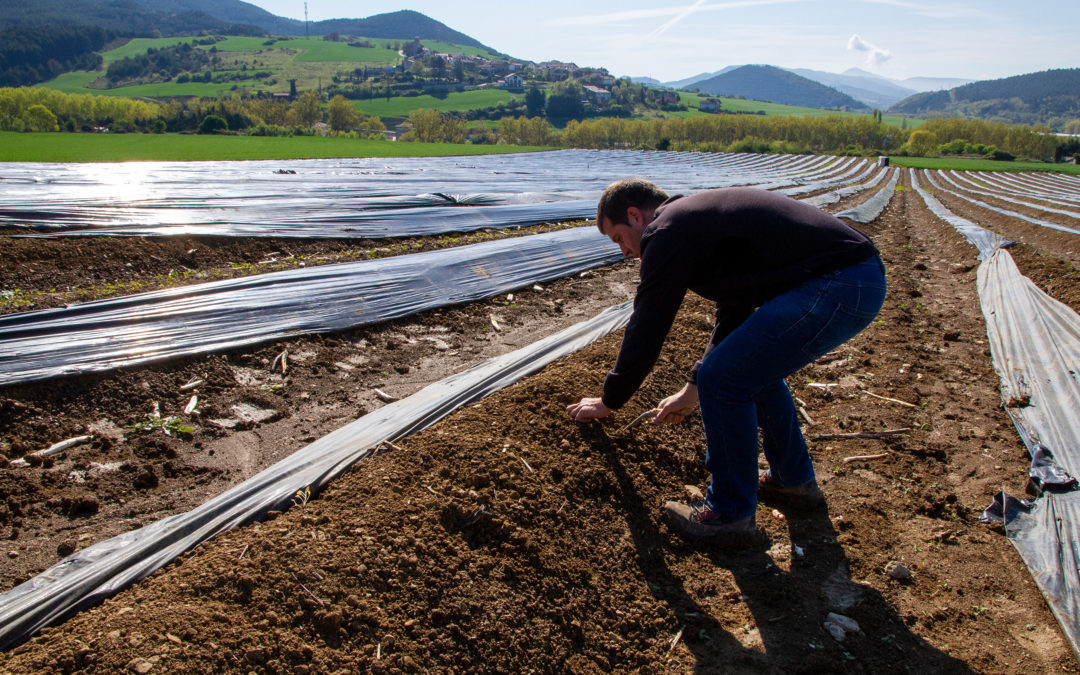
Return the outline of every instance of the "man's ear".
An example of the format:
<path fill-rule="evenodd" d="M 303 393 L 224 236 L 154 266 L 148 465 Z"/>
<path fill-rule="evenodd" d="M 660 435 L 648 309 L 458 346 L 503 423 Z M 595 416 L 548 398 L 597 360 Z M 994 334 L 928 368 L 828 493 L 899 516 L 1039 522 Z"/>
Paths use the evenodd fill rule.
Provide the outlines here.
<path fill-rule="evenodd" d="M 644 223 L 644 215 L 638 207 L 631 206 L 627 208 L 626 215 L 627 223 L 635 228 Z"/>

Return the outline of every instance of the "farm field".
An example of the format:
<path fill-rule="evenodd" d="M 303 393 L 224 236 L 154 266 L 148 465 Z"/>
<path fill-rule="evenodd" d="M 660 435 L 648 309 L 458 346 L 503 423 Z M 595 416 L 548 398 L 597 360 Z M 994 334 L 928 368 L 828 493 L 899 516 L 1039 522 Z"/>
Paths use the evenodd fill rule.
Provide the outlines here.
<path fill-rule="evenodd" d="M 703 482 L 704 438 L 697 417 L 677 426 L 643 427 L 629 439 L 613 439 L 614 430 L 679 387 L 709 336 L 708 304 L 688 297 L 655 372 L 631 403 L 603 425 L 578 425 L 565 416 L 564 405 L 596 392 L 620 345 L 617 332 L 369 457 L 321 493 L 269 519 L 220 535 L 132 587 L 0 656 L 0 670 L 15 672 L 162 670 L 454 671 L 685 672 L 1076 672 L 1080 666 L 1023 563 L 1000 529 L 976 520 L 998 489 L 1022 495 L 1030 460 L 1001 403 L 976 289 L 976 250 L 928 209 L 911 188 L 912 169 L 901 169 L 900 184 L 882 215 L 860 227 L 876 241 L 889 272 L 890 293 L 878 320 L 856 339 L 788 380 L 806 411 L 806 433 L 829 511 L 808 514 L 760 504 L 757 518 L 769 541 L 742 553 L 683 543 L 665 524 L 659 507 Z M 399 398 L 478 361 L 519 347 L 634 296 L 637 263 L 621 262 L 575 276 L 379 324 L 318 336 L 304 336 L 152 365 L 0 388 L 1 453 L 13 458 L 90 430 L 97 440 L 31 467 L 0 467 L 2 591 L 94 542 L 191 508 L 384 403 L 376 391 Z M 592 224 L 578 223 L 386 240 L 249 237 L 86 237 L 31 240 L 0 234 L 0 290 L 22 289 L 41 308 L 106 297 L 111 287 L 148 289 L 410 252 Z M 972 203 L 941 175 L 919 171 L 918 179 L 952 211 L 1018 242 L 1011 252 L 1025 276 L 1075 310 L 1080 309 L 1080 235 L 1044 227 Z M 992 176 L 963 171 L 957 183 L 1026 201 L 1026 207 L 979 194 L 980 202 L 1069 227 L 1076 221 L 1053 211 L 1042 178 L 1022 178 L 1031 197 L 1017 198 Z M 184 417 L 191 434 L 134 429 L 158 404 L 163 415 L 180 415 L 197 379 L 201 415 Z M 626 153 L 633 169 L 679 180 L 680 155 Z M 269 417 L 230 428 L 209 423 L 242 404 L 272 412 Z M 861 629 L 838 643 L 822 627 L 829 611 L 856 619 Z M 881 185 L 824 206 L 835 213 L 865 202 Z M 898 429 L 904 433 L 869 440 L 818 436 Z M 893 581 L 884 570 L 896 560 L 914 572 L 908 582 Z M 676 188 L 709 181 L 708 168 L 694 167 Z M 613 177 L 595 158 L 589 190 Z M 742 170 L 783 157 L 734 158 Z M 274 367 L 287 350 L 289 370 Z M 836 186 L 798 195 L 814 198 Z"/>
<path fill-rule="evenodd" d="M 515 100 L 523 100 L 525 95 L 500 89 L 493 88 L 460 92 L 448 92 L 445 97 L 426 95 L 407 97 L 376 98 L 352 101 L 353 106 L 367 115 L 382 117 L 405 117 L 415 109 L 430 109 L 442 112 L 465 111 L 490 107 Z"/>
<path fill-rule="evenodd" d="M 952 157 L 890 157 L 890 162 L 896 165 L 913 168 L 977 171 L 1005 171 L 1010 172 L 1033 171 L 1044 171 L 1080 175 L 1080 165 L 1073 164 L 1018 161 L 1007 162 L 983 159 Z"/>
<path fill-rule="evenodd" d="M 0 161 L 87 162 L 222 160 L 255 160 L 351 157 L 401 157 L 499 154 L 542 149 L 518 146 L 420 143 L 305 136 L 285 137 L 222 136 L 170 134 L 73 134 L 0 132 Z"/>

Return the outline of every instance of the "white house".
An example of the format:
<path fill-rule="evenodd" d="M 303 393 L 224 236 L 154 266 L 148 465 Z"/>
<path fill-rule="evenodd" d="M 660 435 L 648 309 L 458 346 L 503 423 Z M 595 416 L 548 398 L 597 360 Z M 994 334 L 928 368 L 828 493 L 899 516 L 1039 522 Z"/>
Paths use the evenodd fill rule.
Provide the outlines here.
<path fill-rule="evenodd" d="M 504 78 L 500 83 L 500 88 L 511 89 L 522 89 L 524 86 L 524 81 L 522 77 L 515 73 L 511 73 Z"/>

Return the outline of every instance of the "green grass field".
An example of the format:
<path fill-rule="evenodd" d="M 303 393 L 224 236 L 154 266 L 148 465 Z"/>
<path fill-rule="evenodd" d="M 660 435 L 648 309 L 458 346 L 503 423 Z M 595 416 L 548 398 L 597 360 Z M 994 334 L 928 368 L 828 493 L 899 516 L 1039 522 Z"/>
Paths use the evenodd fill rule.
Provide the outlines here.
<path fill-rule="evenodd" d="M 1044 171 L 1057 172 L 1075 175 L 1080 175 L 1080 165 L 1070 164 L 1062 164 L 1028 161 L 1015 161 L 1011 162 L 977 159 L 946 157 L 937 158 L 931 157 L 890 157 L 890 161 L 893 165 L 911 168 L 978 171 Z"/>
<path fill-rule="evenodd" d="M 444 99 L 428 95 L 414 97 L 393 97 L 388 100 L 384 98 L 353 101 L 354 106 L 366 114 L 382 117 L 405 117 L 412 111 L 418 109 L 431 109 L 443 112 L 485 108 L 515 99 L 523 99 L 525 95 L 494 88 L 462 92 L 451 92 Z"/>
<path fill-rule="evenodd" d="M 85 162 L 288 159 L 354 157 L 400 157 L 468 155 L 539 151 L 547 148 L 498 145 L 439 144 L 378 141 L 324 137 L 266 137 L 159 134 L 89 134 L 0 132 L 0 161 L 41 162 Z"/>

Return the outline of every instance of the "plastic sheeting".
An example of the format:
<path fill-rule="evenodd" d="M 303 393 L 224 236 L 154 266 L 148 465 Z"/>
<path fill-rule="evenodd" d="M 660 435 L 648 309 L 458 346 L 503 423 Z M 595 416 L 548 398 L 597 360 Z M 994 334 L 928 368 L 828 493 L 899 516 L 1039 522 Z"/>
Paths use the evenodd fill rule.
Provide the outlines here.
<path fill-rule="evenodd" d="M 1060 215 L 1080 220 L 1080 212 L 1071 211 L 1050 207 L 1043 204 L 1038 204 L 1006 196 L 1009 191 L 992 192 L 984 189 L 968 177 L 953 171 L 946 172 L 938 170 L 938 175 L 957 189 L 964 190 L 970 193 L 989 197 L 1013 204 Z M 958 180 L 964 181 L 967 185 L 959 185 Z M 1053 202 L 1061 205 L 1066 202 Z"/>
<path fill-rule="evenodd" d="M 613 180 L 632 175 L 647 177 L 674 194 L 735 185 L 785 187 L 822 179 L 847 161 L 824 156 L 755 155 L 629 151 L 566 150 L 550 152 L 467 157 L 216 162 L 158 162 L 107 164 L 6 163 L 0 167 L 0 225 L 31 229 L 49 235 L 187 235 L 315 237 L 371 237 L 400 236 L 520 225 L 590 216 L 603 189 Z"/>
<path fill-rule="evenodd" d="M 1005 519 L 1007 535 L 1025 562 L 1075 651 L 1080 656 L 1080 497 L 1074 477 L 1080 474 L 1080 383 L 1075 369 L 1080 360 L 1080 317 L 1067 306 L 1051 298 L 1020 273 L 1007 250 L 998 247 L 1004 240 L 991 233 L 979 234 L 979 227 L 965 220 L 960 232 L 981 249 L 977 285 L 995 370 L 1001 379 L 1003 402 L 1032 458 L 1031 481 L 1044 495 L 1030 505 L 1000 494 L 983 517 Z M 913 180 L 913 185 L 930 205 L 937 202 Z"/>
<path fill-rule="evenodd" d="M 181 356 L 211 352 L 308 333 L 327 332 L 382 321 L 449 304 L 467 302 L 621 260 L 620 249 L 592 226 L 530 236 L 504 239 L 455 248 L 368 261 L 319 266 L 157 291 L 54 309 L 0 316 L 0 386 L 65 375 L 98 371 Z"/>
<path fill-rule="evenodd" d="M 1034 218 L 1012 211 L 991 205 L 963 194 L 944 188 L 936 183 L 931 173 L 927 172 L 925 175 L 930 185 L 941 191 L 991 211 L 1004 215 L 1022 220 L 1040 226 L 1073 234 L 1080 234 L 1080 230 L 1044 220 Z"/>
<path fill-rule="evenodd" d="M 294 493 L 308 487 L 316 492 L 374 450 L 384 440 L 395 440 L 429 426 L 459 407 L 479 399 L 538 370 L 555 359 L 572 352 L 625 325 L 633 308 L 629 302 L 611 308 L 593 318 L 511 353 L 490 360 L 427 387 L 412 396 L 387 405 L 334 432 L 187 513 L 175 515 L 139 529 L 112 538 L 75 553 L 39 575 L 0 596 L 0 649 L 22 641 L 43 627 L 101 601 L 156 570 L 220 532 L 263 517 L 267 511 L 287 507 Z"/>
<path fill-rule="evenodd" d="M 861 223 L 869 223 L 879 217 L 891 199 L 896 189 L 900 174 L 899 169 L 894 169 L 892 178 L 888 184 L 867 201 L 857 206 L 834 215 Z"/>
<path fill-rule="evenodd" d="M 911 178 L 912 186 L 922 198 L 929 209 L 939 218 L 952 226 L 980 251 L 977 260 L 984 260 L 994 253 L 997 249 L 1009 246 L 1015 243 L 1002 237 L 996 233 L 981 227 L 970 221 L 955 215 L 947 209 L 934 197 L 924 190 L 921 186 L 916 172 L 911 172 Z"/>
<path fill-rule="evenodd" d="M 870 189 L 877 186 L 889 173 L 889 169 L 881 168 L 870 181 L 856 183 L 856 184 L 844 187 L 822 194 L 802 199 L 804 202 L 819 208 L 835 203 L 844 198 L 852 196 L 862 191 Z M 871 165 L 870 170 L 873 171 L 875 167 Z M 856 180 L 862 180 L 861 177 Z"/>

